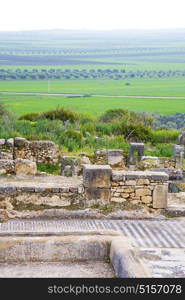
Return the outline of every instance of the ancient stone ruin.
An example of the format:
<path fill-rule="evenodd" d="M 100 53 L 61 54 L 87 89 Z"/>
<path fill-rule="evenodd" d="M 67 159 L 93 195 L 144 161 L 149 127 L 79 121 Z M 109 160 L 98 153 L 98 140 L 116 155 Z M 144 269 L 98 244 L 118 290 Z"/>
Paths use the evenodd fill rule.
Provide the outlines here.
<path fill-rule="evenodd" d="M 128 158 L 125 156 L 123 150 L 116 149 L 100 150 L 95 151 L 95 155 L 89 158 L 84 152 L 77 156 L 69 156 L 61 155 L 57 145 L 50 141 L 28 141 L 23 138 L 18 137 L 14 139 L 0 140 L 0 172 L 1 176 L 0 185 L 0 208 L 13 210 L 26 209 L 43 209 L 47 208 L 83 209 L 96 206 L 112 205 L 126 209 L 126 207 L 144 207 L 154 209 L 164 209 L 167 207 L 168 193 L 168 184 L 169 180 L 182 178 L 184 151 L 184 147 L 179 145 L 173 145 L 173 157 L 165 158 L 148 156 L 144 156 L 144 143 L 131 143 Z M 61 169 L 60 176 L 54 176 L 47 174 L 43 174 L 37 171 L 37 163 L 54 164 L 58 164 Z M 135 159 L 135 152 L 137 156 Z"/>

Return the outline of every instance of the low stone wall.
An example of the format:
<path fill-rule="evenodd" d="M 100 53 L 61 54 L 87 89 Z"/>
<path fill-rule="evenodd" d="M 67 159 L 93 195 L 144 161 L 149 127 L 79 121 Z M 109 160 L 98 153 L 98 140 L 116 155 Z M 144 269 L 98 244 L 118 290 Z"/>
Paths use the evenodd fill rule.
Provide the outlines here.
<path fill-rule="evenodd" d="M 50 141 L 27 141 L 26 139 L 22 138 L 15 138 L 14 141 L 14 146 L 13 153 L 14 159 L 20 158 L 24 159 L 28 159 L 37 163 L 48 163 L 55 164 L 59 162 L 59 155 L 58 146 L 54 143 Z"/>
<path fill-rule="evenodd" d="M 79 177 L 48 176 L 42 177 L 43 176 L 17 177 L 7 178 L 0 177 L 0 209 L 17 210 L 34 210 L 52 208 L 83 209 L 81 208 L 96 207 L 93 205 L 101 205 L 109 206 L 111 203 L 115 207 L 119 206 L 123 210 L 126 204 L 131 205 L 146 206 L 155 209 L 165 209 L 167 205 L 168 193 L 168 174 L 159 172 L 118 171 L 114 170 L 108 165 L 84 165 L 83 170 L 83 179 Z"/>
<path fill-rule="evenodd" d="M 116 202 L 121 202 L 129 201 L 134 204 L 143 204 L 153 208 L 164 208 L 167 206 L 168 184 L 168 175 L 164 173 L 150 172 L 137 172 L 132 171 L 128 172 L 120 171 L 113 171 L 112 175 L 111 192 L 111 201 Z"/>
<path fill-rule="evenodd" d="M 79 207 L 84 204 L 82 202 L 83 196 L 84 191 L 83 186 L 79 185 L 79 186 L 74 185 L 68 186 L 61 186 L 61 184 L 39 183 L 38 185 L 36 182 L 24 183 L 20 183 L 14 182 L 12 183 L 6 183 L 0 184 L 0 209 L 17 210 L 33 210 L 49 208 L 70 208 L 75 206 Z"/>
<path fill-rule="evenodd" d="M 169 177 L 166 173 L 162 172 L 151 172 L 147 171 L 143 172 L 133 171 L 117 171 L 113 170 L 107 165 L 102 166 L 94 165 L 85 165 L 84 168 L 83 178 L 83 182 L 85 190 L 85 199 L 88 206 L 97 202 L 100 203 L 121 203 L 128 202 L 134 204 L 139 204 L 159 209 L 166 208 L 167 204 L 168 192 L 168 181 Z"/>

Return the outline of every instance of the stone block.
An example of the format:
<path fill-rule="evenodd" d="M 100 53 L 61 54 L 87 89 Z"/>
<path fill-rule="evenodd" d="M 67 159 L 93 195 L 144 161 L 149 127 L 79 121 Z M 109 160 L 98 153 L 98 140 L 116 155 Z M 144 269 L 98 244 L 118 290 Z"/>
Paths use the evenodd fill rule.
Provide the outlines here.
<path fill-rule="evenodd" d="M 109 165 L 114 166 L 122 166 L 123 164 L 123 150 L 108 150 L 107 153 L 107 161 Z"/>
<path fill-rule="evenodd" d="M 153 208 L 166 208 L 167 206 L 168 190 L 168 185 L 156 185 L 153 192 Z"/>
<path fill-rule="evenodd" d="M 136 197 L 149 196 L 151 195 L 151 190 L 146 188 L 140 188 L 142 189 L 137 189 L 136 192 Z"/>
<path fill-rule="evenodd" d="M 85 191 L 85 197 L 86 201 L 94 201 L 94 203 L 98 202 L 107 203 L 110 201 L 111 197 L 111 191 L 110 189 L 102 188 L 86 188 Z"/>
<path fill-rule="evenodd" d="M 135 186 L 136 185 L 136 181 L 134 180 L 127 180 L 125 183 L 125 185 L 130 186 Z"/>
<path fill-rule="evenodd" d="M 138 161 L 140 161 L 142 156 L 144 156 L 144 144 L 142 143 L 130 143 L 130 148 L 128 160 L 128 165 L 134 165 L 135 163 L 134 153 L 136 152 L 138 155 Z"/>
<path fill-rule="evenodd" d="M 5 139 L 0 139 L 0 146 L 6 145 L 5 144 Z"/>
<path fill-rule="evenodd" d="M 113 171 L 112 174 L 112 181 L 118 182 L 119 181 L 123 181 L 125 179 L 122 171 Z"/>
<path fill-rule="evenodd" d="M 112 197 L 111 200 L 111 202 L 119 203 L 123 203 L 127 201 L 126 199 L 122 198 Z"/>
<path fill-rule="evenodd" d="M 15 162 L 15 171 L 16 175 L 35 175 L 37 172 L 37 167 L 36 163 L 31 161 L 27 159 L 16 159 Z"/>
<path fill-rule="evenodd" d="M 137 185 L 149 185 L 150 183 L 149 179 L 138 179 L 137 181 Z"/>
<path fill-rule="evenodd" d="M 15 172 L 15 164 L 14 160 L 10 160 L 2 159 L 0 161 L 0 175 L 10 174 L 14 174 Z"/>
<path fill-rule="evenodd" d="M 83 172 L 83 183 L 85 187 L 90 188 L 110 188 L 111 186 L 111 182 L 112 170 L 110 166 L 108 165 L 84 165 Z"/>
<path fill-rule="evenodd" d="M 152 196 L 143 196 L 142 198 L 142 202 L 147 204 L 152 203 Z"/>
<path fill-rule="evenodd" d="M 15 139 L 14 137 L 14 146 L 17 147 L 22 147 L 26 144 L 27 140 L 24 138 L 20 137 L 16 137 Z"/>

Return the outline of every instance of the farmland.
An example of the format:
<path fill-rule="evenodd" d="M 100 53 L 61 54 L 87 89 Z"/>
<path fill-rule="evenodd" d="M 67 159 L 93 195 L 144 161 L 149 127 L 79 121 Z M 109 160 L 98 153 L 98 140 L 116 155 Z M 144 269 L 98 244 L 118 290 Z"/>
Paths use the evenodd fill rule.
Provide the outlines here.
<path fill-rule="evenodd" d="M 105 96 L 130 96 L 185 97 L 185 42 L 183 30 L 161 31 L 115 31 L 111 32 L 65 31 L 47 31 L 10 33 L 0 33 L 0 103 L 9 108 L 19 116 L 31 112 L 40 112 L 60 106 L 91 115 L 96 115 L 104 112 L 108 109 L 117 108 L 125 108 L 133 111 L 153 113 L 168 114 L 179 112 L 185 112 L 185 100 L 176 98 L 172 99 L 130 98 L 109 98 Z M 5 95 L 1 92 L 48 93 L 48 95 Z M 72 98 L 52 95 L 56 93 L 70 94 L 81 94 L 85 97 Z M 98 95 L 105 95 L 101 99 Z"/>
<path fill-rule="evenodd" d="M 14 112 L 18 116 L 22 115 L 26 113 L 37 112 L 42 112 L 59 107 L 63 107 L 79 113 L 84 113 L 92 116 L 96 116 L 101 114 L 110 109 L 116 109 L 120 108 L 138 112 L 145 112 L 163 114 L 173 114 L 176 112 L 185 112 L 185 100 L 179 99 L 147 99 L 121 98 L 81 97 L 75 97 L 73 98 L 57 96 L 47 96 L 15 95 L 1 95 L 0 100 L 0 104 L 4 104 L 8 109 Z"/>

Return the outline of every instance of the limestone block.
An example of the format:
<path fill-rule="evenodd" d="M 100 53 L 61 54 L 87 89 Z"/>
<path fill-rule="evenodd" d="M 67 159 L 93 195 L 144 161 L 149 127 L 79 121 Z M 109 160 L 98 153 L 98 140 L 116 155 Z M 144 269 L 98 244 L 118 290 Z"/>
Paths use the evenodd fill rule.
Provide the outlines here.
<path fill-rule="evenodd" d="M 84 165 L 83 172 L 83 183 L 85 187 L 92 188 L 110 188 L 111 186 L 111 182 L 112 170 L 110 166 L 108 165 Z"/>
<path fill-rule="evenodd" d="M 147 179 L 138 179 L 137 181 L 137 185 L 149 185 L 150 183 L 151 182 Z"/>
<path fill-rule="evenodd" d="M 112 181 L 119 182 L 117 181 L 122 181 L 126 178 L 123 176 L 123 172 L 121 171 L 113 171 L 112 174 Z"/>
<path fill-rule="evenodd" d="M 23 147 L 27 141 L 25 138 L 20 137 L 16 137 L 15 139 L 14 137 L 14 146 L 17 147 Z"/>
<path fill-rule="evenodd" d="M 143 196 L 142 198 L 142 202 L 148 204 L 152 202 L 152 196 Z"/>
<path fill-rule="evenodd" d="M 137 189 L 136 192 L 136 197 L 148 196 L 151 195 L 151 190 L 146 188 L 140 188 L 142 189 Z"/>
<path fill-rule="evenodd" d="M 4 145 L 5 143 L 5 139 L 0 139 L 0 146 Z"/>
<path fill-rule="evenodd" d="M 37 172 L 37 167 L 36 163 L 26 159 L 16 159 L 15 162 L 15 171 L 16 175 L 35 175 Z"/>
<path fill-rule="evenodd" d="M 121 197 L 125 198 L 129 198 L 130 194 L 126 193 L 122 193 L 121 196 Z"/>
<path fill-rule="evenodd" d="M 11 160 L 1 159 L 0 162 L 0 173 L 1 175 L 8 174 L 14 174 L 15 172 L 15 164 L 13 160 Z"/>
<path fill-rule="evenodd" d="M 12 138 L 10 138 L 6 140 L 6 145 L 11 148 L 14 146 L 14 139 Z"/>
<path fill-rule="evenodd" d="M 168 185 L 156 185 L 153 192 L 153 208 L 166 208 L 167 206 L 168 190 Z"/>
<path fill-rule="evenodd" d="M 111 193 L 110 189 L 102 188 L 86 188 L 85 191 L 85 199 L 88 201 L 94 200 L 96 204 L 96 202 L 101 202 L 106 203 L 110 201 L 111 197 Z"/>
<path fill-rule="evenodd" d="M 126 202 L 127 200 L 123 198 L 112 197 L 111 200 L 111 202 L 122 203 Z"/>
<path fill-rule="evenodd" d="M 107 161 L 109 165 L 114 166 L 122 166 L 123 164 L 123 150 L 108 150 L 107 153 Z"/>
<path fill-rule="evenodd" d="M 131 186 L 135 186 L 136 185 L 136 181 L 134 180 L 127 180 L 125 183 L 125 185 Z"/>

